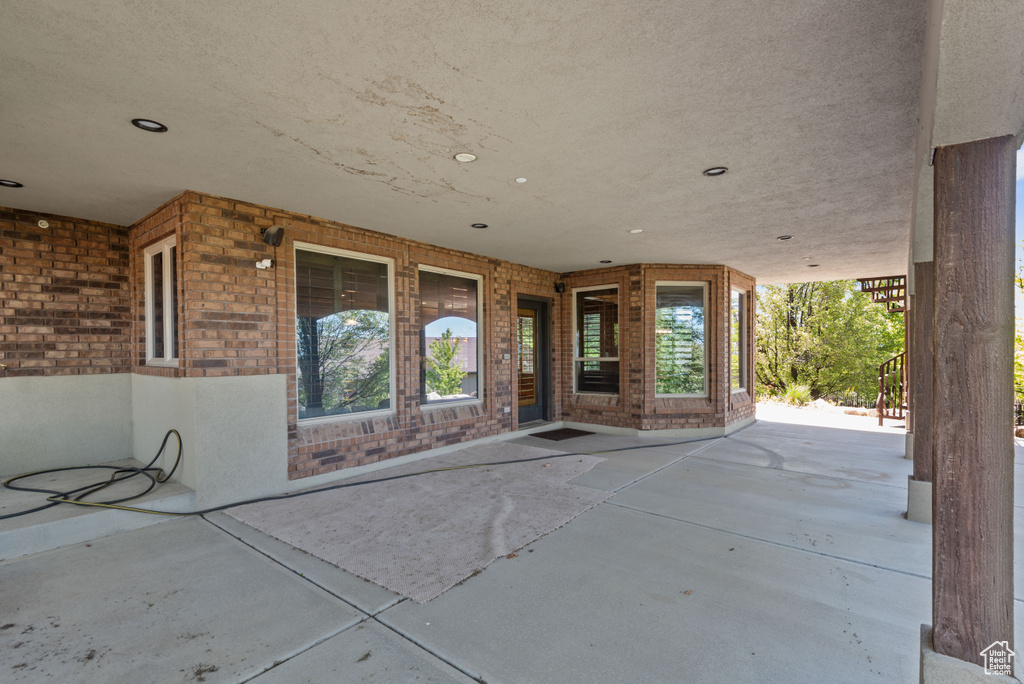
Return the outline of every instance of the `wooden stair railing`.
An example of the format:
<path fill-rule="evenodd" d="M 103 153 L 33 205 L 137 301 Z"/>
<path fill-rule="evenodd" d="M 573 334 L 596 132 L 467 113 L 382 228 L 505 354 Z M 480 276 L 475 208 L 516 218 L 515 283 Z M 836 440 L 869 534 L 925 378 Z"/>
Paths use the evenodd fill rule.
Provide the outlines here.
<path fill-rule="evenodd" d="M 879 426 L 883 425 L 883 418 L 905 419 L 906 403 L 905 385 L 906 377 L 906 352 L 902 352 L 888 360 L 879 366 L 878 375 L 879 391 L 876 403 L 876 407 L 878 414 Z"/>
<path fill-rule="evenodd" d="M 906 311 L 906 276 L 887 276 L 889 277 L 858 279 L 861 292 L 870 293 L 873 302 L 884 304 L 889 313 Z"/>

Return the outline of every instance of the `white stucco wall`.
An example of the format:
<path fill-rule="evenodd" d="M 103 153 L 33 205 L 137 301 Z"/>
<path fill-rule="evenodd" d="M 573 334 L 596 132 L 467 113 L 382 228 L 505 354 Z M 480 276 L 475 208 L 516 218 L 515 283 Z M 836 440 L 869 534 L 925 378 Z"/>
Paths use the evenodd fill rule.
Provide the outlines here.
<path fill-rule="evenodd" d="M 183 464 L 175 478 L 196 491 L 196 504 L 199 509 L 284 491 L 287 487 L 287 446 L 286 379 L 284 375 L 267 375 L 214 378 L 168 378 L 133 375 L 132 410 L 134 417 L 134 447 L 137 460 L 147 461 L 154 455 L 168 429 L 178 429 L 183 441 Z M 167 452 L 158 464 L 168 469 L 174 462 L 173 436 Z"/>
<path fill-rule="evenodd" d="M 0 475 L 12 475 L 54 467 L 85 465 L 132 457 L 132 386 L 130 374 L 122 373 L 63 376 L 0 378 Z"/>

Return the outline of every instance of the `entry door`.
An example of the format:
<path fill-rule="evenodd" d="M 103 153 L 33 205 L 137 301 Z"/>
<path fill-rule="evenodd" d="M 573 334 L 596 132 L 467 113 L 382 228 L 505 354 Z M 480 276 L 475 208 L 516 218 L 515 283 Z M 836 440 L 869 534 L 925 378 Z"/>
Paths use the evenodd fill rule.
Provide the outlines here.
<path fill-rule="evenodd" d="M 520 424 L 549 418 L 548 397 L 550 385 L 550 354 L 548 326 L 547 322 L 548 305 L 544 302 L 520 299 L 518 303 L 517 327 L 519 420 Z"/>

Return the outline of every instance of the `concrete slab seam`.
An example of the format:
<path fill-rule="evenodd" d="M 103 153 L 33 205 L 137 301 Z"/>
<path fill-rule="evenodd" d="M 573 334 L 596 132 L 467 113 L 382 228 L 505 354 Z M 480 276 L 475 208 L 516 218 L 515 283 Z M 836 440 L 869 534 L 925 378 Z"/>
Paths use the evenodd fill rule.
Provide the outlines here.
<path fill-rule="evenodd" d="M 632 481 L 612 490 L 613 495 L 646 479 L 666 469 L 709 448 L 720 441 L 725 438 L 720 438 L 712 440 L 712 442 L 689 454 L 685 454 L 664 465 L 637 478 Z"/>
<path fill-rule="evenodd" d="M 762 466 L 752 463 L 739 463 L 735 461 L 721 461 L 717 459 L 711 459 L 706 456 L 698 456 L 697 458 L 703 461 L 709 461 L 720 464 L 725 463 L 734 466 L 742 466 L 748 468 L 759 468 L 763 470 L 773 470 L 782 473 L 789 473 L 792 475 L 809 475 L 839 482 L 856 482 L 860 484 L 865 484 L 869 486 L 885 486 L 897 489 L 901 489 L 905 491 L 907 487 L 896 484 L 888 484 L 884 482 L 870 482 L 848 477 L 838 477 L 835 475 L 821 475 L 817 473 L 812 473 L 801 470 L 787 470 L 782 467 L 766 466 Z"/>
<path fill-rule="evenodd" d="M 273 665 L 243 680 L 239 680 L 239 684 L 244 684 L 251 681 L 285 663 L 309 651 L 319 645 L 331 639 L 372 619 L 371 617 L 367 616 L 352 624 L 344 627 L 333 633 L 326 635 L 305 647 L 299 649 L 279 660 L 275 661 Z"/>
<path fill-rule="evenodd" d="M 338 599 L 367 617 L 372 617 L 372 615 L 345 598 L 339 595 L 320 583 L 306 576 L 283 561 L 273 556 L 220 526 L 216 522 L 209 520 L 204 516 L 199 516 L 202 520 L 259 554 L 301 579 L 315 586 Z M 404 597 L 398 597 L 395 601 L 382 608 L 382 611 L 404 601 Z"/>
<path fill-rule="evenodd" d="M 729 530 L 649 511 L 622 504 L 609 500 L 603 505 L 610 505 L 635 512 L 669 520 L 683 524 L 690 525 L 780 547 L 842 561 L 922 579 L 931 580 L 930 576 L 866 562 L 838 555 L 815 551 L 804 548 Z"/>
<path fill-rule="evenodd" d="M 370 619 L 431 655 L 452 667 L 466 676 L 475 681 L 483 683 L 485 680 L 481 674 L 475 674 L 450 659 L 445 657 L 431 649 L 397 628 L 381 620 L 379 615 Z"/>

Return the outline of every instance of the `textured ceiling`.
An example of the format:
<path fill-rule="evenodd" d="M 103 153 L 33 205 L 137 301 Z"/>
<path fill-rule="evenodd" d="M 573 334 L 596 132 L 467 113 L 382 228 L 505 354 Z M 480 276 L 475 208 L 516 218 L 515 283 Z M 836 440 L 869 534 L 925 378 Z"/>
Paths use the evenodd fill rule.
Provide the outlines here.
<path fill-rule="evenodd" d="M 0 177 L 23 182 L 24 189 L 0 189 L 0 204 L 129 225 L 184 188 L 254 202 L 558 271 L 597 267 L 599 262 L 725 263 L 768 282 L 905 273 L 918 163 L 915 158 L 924 56 L 926 3 L 883 0 L 665 2 L 384 2 L 380 0 L 255 2 L 4 0 L 0 13 Z M 155 119 L 170 127 L 166 134 L 146 134 L 128 124 L 134 116 Z M 705 178 L 700 171 L 715 164 L 730 167 L 722 178 Z M 460 150 L 479 155 L 470 165 L 451 159 Z"/>

